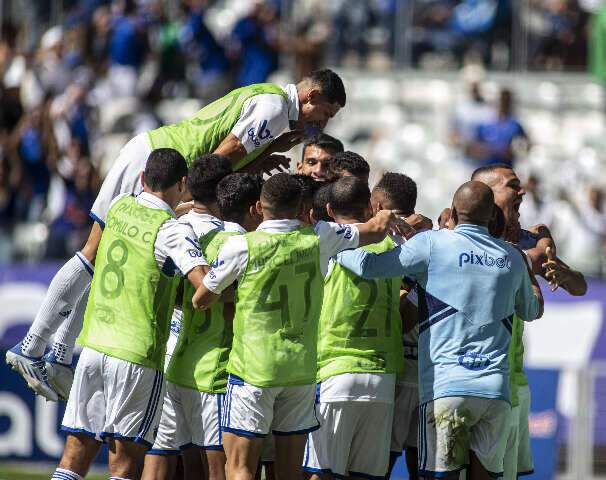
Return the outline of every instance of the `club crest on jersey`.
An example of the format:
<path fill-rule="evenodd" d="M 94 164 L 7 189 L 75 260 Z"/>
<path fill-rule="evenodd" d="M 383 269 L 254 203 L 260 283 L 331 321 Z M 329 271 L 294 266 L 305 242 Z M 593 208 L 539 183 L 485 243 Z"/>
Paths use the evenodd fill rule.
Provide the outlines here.
<path fill-rule="evenodd" d="M 489 255 L 485 252 L 481 252 L 480 254 L 470 251 L 468 252 L 462 252 L 459 256 L 459 267 L 462 268 L 464 264 L 468 264 L 489 267 L 495 267 L 502 269 L 504 268 L 511 269 L 511 261 L 508 255 L 504 257 L 494 257 Z"/>
<path fill-rule="evenodd" d="M 479 353 L 469 352 L 459 352 L 458 363 L 465 368 L 469 370 L 482 370 L 487 368 L 491 363 L 491 362 L 488 356 Z"/>

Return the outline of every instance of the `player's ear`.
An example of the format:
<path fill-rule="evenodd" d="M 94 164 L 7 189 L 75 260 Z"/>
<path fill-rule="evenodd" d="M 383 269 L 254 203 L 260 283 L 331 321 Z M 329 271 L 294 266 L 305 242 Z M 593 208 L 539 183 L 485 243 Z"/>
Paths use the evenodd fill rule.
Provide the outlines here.
<path fill-rule="evenodd" d="M 302 168 L 303 166 L 302 162 L 297 161 L 296 164 L 296 169 L 297 173 L 301 174 L 302 172 Z"/>
<path fill-rule="evenodd" d="M 331 218 L 335 219 L 335 214 L 333 209 L 332 208 L 330 203 L 327 203 L 326 205 L 326 209 L 328 214 Z"/>
<path fill-rule="evenodd" d="M 450 215 L 449 219 L 456 225 L 458 224 L 458 213 L 455 208 L 454 203 L 451 208 Z"/>
<path fill-rule="evenodd" d="M 260 200 L 258 200 L 255 205 L 256 213 L 259 215 L 263 215 L 263 208 Z"/>
<path fill-rule="evenodd" d="M 317 103 L 321 96 L 321 92 L 320 91 L 317 87 L 312 87 L 308 92 L 305 98 L 305 103 Z"/>
<path fill-rule="evenodd" d="M 141 171 L 140 176 L 140 181 L 142 186 L 144 187 L 145 185 L 145 176 L 144 171 Z"/>

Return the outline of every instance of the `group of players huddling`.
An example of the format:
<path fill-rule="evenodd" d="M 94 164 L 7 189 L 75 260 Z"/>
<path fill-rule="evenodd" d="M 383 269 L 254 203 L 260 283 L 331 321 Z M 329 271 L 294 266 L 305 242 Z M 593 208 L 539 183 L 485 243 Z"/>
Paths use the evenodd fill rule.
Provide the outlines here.
<path fill-rule="evenodd" d="M 451 207 L 443 212 L 435 231 L 430 220 L 415 212 L 417 186 L 407 175 L 387 172 L 371 192 L 368 186 L 369 164 L 333 138 L 319 132 L 346 103 L 344 84 L 335 72 L 323 69 L 284 87 L 268 83 L 243 87 L 206 106 L 190 119 L 140 134 L 125 145 L 106 178 L 90 214 L 95 222 L 86 245 L 59 270 L 26 337 L 6 354 L 7 362 L 44 398 L 68 401 L 62 427 L 67 433 L 64 453 L 52 479 L 77 480 L 84 478 L 103 441 L 109 444 L 110 479 L 173 479 L 181 456 L 186 478 L 253 479 L 264 463 L 266 478 L 385 478 L 404 451 L 410 478 L 516 478 L 533 470 L 528 428 L 530 394 L 523 370 L 523 323 L 541 317 L 544 302 L 535 275 L 545 276 L 552 288 L 562 287 L 574 296 L 586 293 L 584 277 L 558 259 L 549 230 L 543 225 L 521 230 L 517 211 L 525 193 L 513 169 L 505 164 L 482 167 L 455 192 Z M 296 175 L 284 173 L 289 159 L 278 154 L 305 140 Z M 72 360 L 75 338 L 84 347 L 74 371 Z M 259 173 L 275 172 L 265 182 Z"/>

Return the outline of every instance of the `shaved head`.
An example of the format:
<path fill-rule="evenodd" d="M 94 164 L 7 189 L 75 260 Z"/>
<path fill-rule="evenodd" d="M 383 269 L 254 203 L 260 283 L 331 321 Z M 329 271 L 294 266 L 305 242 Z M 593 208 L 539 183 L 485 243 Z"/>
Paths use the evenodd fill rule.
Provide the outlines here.
<path fill-rule="evenodd" d="M 479 181 L 469 181 L 460 186 L 455 193 L 453 200 L 452 216 L 457 224 L 467 223 L 471 224 L 487 226 L 490 222 L 494 215 L 494 196 L 491 188 L 484 183 Z"/>

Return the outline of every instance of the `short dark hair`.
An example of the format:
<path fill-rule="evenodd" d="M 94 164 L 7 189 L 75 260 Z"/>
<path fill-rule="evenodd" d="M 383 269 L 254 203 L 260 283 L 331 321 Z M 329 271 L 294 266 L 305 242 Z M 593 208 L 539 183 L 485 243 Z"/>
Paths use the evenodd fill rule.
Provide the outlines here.
<path fill-rule="evenodd" d="M 320 69 L 312 72 L 307 76 L 313 83 L 319 87 L 322 95 L 327 99 L 329 103 L 337 103 L 343 108 L 346 104 L 346 94 L 344 85 L 340 77 L 333 71 L 329 69 Z"/>
<path fill-rule="evenodd" d="M 294 174 L 292 175 L 299 184 L 301 188 L 302 192 L 302 200 L 306 206 L 309 205 L 310 209 L 313 202 L 313 197 L 315 193 L 320 187 L 321 183 L 314 180 L 311 176 L 307 175 L 299 174 Z"/>
<path fill-rule="evenodd" d="M 344 171 L 346 171 L 357 177 L 360 176 L 368 176 L 370 169 L 369 165 L 365 159 L 360 155 L 351 151 L 345 151 L 336 154 L 333 156 L 331 161 L 332 167 L 339 175 Z"/>
<path fill-rule="evenodd" d="M 355 218 L 360 218 L 363 214 L 369 203 L 371 194 L 367 183 L 354 176 L 343 177 L 334 182 L 331 186 L 329 201 L 332 209 L 335 213 L 341 216 L 347 216 Z"/>
<path fill-rule="evenodd" d="M 476 180 L 477 177 L 483 174 L 492 173 L 499 169 L 505 169 L 514 171 L 511 165 L 504 163 L 495 163 L 483 166 L 482 166 L 474 170 L 471 177 L 471 180 Z"/>
<path fill-rule="evenodd" d="M 331 136 L 324 133 L 319 133 L 306 139 L 303 144 L 302 157 L 304 158 L 305 149 L 309 146 L 316 146 L 328 151 L 333 155 L 344 151 L 343 143 L 339 140 Z"/>
<path fill-rule="evenodd" d="M 313 199 L 312 206 L 313 212 L 313 216 L 316 221 L 333 221 L 332 217 L 330 217 L 326 208 L 326 204 L 330 202 L 330 195 L 332 183 L 326 183 L 321 185 L 319 189 L 315 193 Z"/>
<path fill-rule="evenodd" d="M 249 207 L 253 205 L 259 200 L 263 183 L 262 177 L 258 174 L 242 173 L 232 173 L 223 178 L 217 185 L 216 193 L 218 206 L 223 220 L 239 223 L 242 222 Z"/>
<path fill-rule="evenodd" d="M 221 155 L 210 154 L 203 155 L 191 165 L 188 173 L 187 186 L 192 197 L 195 201 L 204 202 L 213 202 L 217 200 L 216 189 L 218 182 L 233 171 L 229 158 Z"/>
<path fill-rule="evenodd" d="M 160 148 L 152 151 L 149 156 L 144 171 L 144 184 L 153 191 L 158 192 L 165 191 L 179 182 L 184 177 L 188 175 L 187 164 L 183 156 L 177 150 L 170 148 Z"/>
<path fill-rule="evenodd" d="M 417 185 L 411 178 L 403 174 L 391 172 L 386 172 L 374 188 L 383 192 L 391 204 L 391 209 L 400 210 L 404 215 L 408 215 L 414 213 L 417 199 Z"/>
<path fill-rule="evenodd" d="M 302 197 L 302 189 L 300 184 L 294 176 L 287 173 L 279 173 L 270 177 L 263 185 L 261 193 L 261 198 L 264 203 L 266 208 L 273 214 L 287 218 L 294 218 L 298 215 Z"/>

